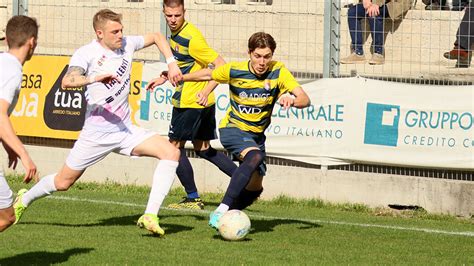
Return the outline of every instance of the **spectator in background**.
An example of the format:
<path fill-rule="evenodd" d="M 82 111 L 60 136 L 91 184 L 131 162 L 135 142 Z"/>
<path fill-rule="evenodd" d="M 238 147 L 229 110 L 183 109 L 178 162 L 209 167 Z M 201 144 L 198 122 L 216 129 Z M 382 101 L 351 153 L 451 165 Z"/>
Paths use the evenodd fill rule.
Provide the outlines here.
<path fill-rule="evenodd" d="M 469 0 L 452 0 L 451 5 L 452 3 L 452 7 L 451 10 L 446 0 L 422 0 L 422 1 L 426 6 L 425 5 L 425 10 L 446 10 L 459 11 L 463 10 L 465 6 L 469 3 Z"/>
<path fill-rule="evenodd" d="M 451 10 L 454 11 L 460 11 L 464 10 L 465 7 L 469 4 L 469 0 L 453 0 L 452 2 L 452 6 Z"/>
<path fill-rule="evenodd" d="M 472 55 L 472 46 L 474 43 L 474 15 L 472 12 L 474 7 L 473 6 L 474 2 L 471 2 L 466 6 L 464 15 L 458 28 L 456 35 L 456 40 L 454 44 L 454 48 L 450 51 L 443 54 L 445 58 L 453 60 L 457 60 L 455 67 L 460 68 L 466 68 L 470 66 L 471 59 Z"/>
<path fill-rule="evenodd" d="M 412 4 L 410 0 L 387 1 L 383 0 L 364 0 L 349 8 L 348 13 L 348 24 L 352 42 L 351 43 L 352 53 L 347 57 L 340 60 L 342 64 L 362 63 L 366 62 L 363 49 L 363 38 L 362 33 L 363 31 L 361 21 L 363 19 L 368 19 L 372 38 L 373 50 L 374 52 L 371 59 L 369 60 L 369 64 L 377 65 L 384 64 L 385 60 L 384 55 L 384 19 L 387 18 L 394 20 L 402 19 L 403 15 L 410 9 Z"/>
<path fill-rule="evenodd" d="M 422 0 L 422 1 L 426 6 L 425 5 L 425 10 L 449 10 L 449 6 L 446 4 L 446 0 Z"/>

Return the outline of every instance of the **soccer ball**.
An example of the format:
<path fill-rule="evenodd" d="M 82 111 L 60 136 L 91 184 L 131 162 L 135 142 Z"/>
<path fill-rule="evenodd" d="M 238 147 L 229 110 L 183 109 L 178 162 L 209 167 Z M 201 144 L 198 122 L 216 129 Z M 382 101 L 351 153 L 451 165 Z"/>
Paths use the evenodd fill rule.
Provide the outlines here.
<path fill-rule="evenodd" d="M 244 238 L 248 234 L 250 230 L 251 224 L 249 217 L 242 211 L 238 210 L 229 210 L 220 218 L 219 223 L 218 230 L 220 234 L 224 239 L 232 241 L 236 240 L 240 240 Z"/>

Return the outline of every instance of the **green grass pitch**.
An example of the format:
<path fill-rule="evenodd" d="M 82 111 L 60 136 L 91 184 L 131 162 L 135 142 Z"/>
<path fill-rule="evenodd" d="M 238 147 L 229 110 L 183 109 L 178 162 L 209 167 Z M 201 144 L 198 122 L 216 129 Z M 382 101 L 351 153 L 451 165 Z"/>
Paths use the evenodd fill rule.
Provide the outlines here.
<path fill-rule="evenodd" d="M 178 264 L 215 265 L 252 265 L 381 264 L 427 265 L 431 264 L 454 265 L 474 265 L 474 219 L 434 215 L 421 211 L 394 212 L 387 209 L 370 209 L 362 205 L 343 204 L 339 205 L 330 204 L 317 200 L 297 200 L 281 197 L 271 201 L 259 201 L 245 211 L 250 217 L 252 224 L 251 232 L 244 241 L 233 242 L 225 241 L 207 225 L 209 212 L 218 205 L 221 194 L 202 194 L 206 207 L 205 211 L 178 211 L 165 208 L 160 211 L 160 222 L 167 234 L 161 238 L 154 237 L 145 230 L 138 228 L 135 223 L 144 210 L 149 191 L 148 187 L 125 186 L 113 184 L 78 183 L 67 192 L 56 193 L 51 197 L 40 200 L 31 205 L 24 215 L 20 223 L 0 234 L 0 265 L 43 265 L 57 264 L 80 265 L 148 265 Z M 173 190 L 163 205 L 178 201 L 183 194 L 182 190 Z M 15 191 L 22 187 L 18 177 L 9 177 L 10 186 Z"/>

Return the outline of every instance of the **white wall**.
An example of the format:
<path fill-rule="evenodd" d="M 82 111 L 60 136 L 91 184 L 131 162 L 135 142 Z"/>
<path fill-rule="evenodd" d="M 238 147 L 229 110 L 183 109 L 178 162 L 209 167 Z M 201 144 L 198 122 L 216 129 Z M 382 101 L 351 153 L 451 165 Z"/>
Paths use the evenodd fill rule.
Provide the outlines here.
<path fill-rule="evenodd" d="M 387 206 L 392 204 L 420 206 L 433 213 L 441 213 L 466 216 L 474 215 L 474 182 L 468 181 L 460 181 L 418 177 L 333 170 L 325 171 L 295 167 L 268 165 L 268 171 L 264 181 L 264 191 L 261 198 L 268 199 L 281 195 L 304 199 L 320 199 L 335 203 L 361 203 L 372 207 Z M 150 185 L 152 180 L 152 174 L 157 161 L 149 158 L 141 158 L 133 159 L 115 154 L 110 154 L 107 158 L 88 169 L 81 180 L 99 182 L 112 181 L 124 184 Z M 190 159 L 195 171 L 196 182 L 200 192 L 224 192 L 230 179 L 220 172 L 216 167 L 201 159 Z M 32 146 L 27 146 L 28 151 L 36 163 L 42 176 L 58 171 L 64 162 L 69 150 L 68 149 Z M 5 169 L 7 160 L 6 154 L 2 151 L 0 159 Z M 174 186 L 180 186 L 177 177 Z"/>

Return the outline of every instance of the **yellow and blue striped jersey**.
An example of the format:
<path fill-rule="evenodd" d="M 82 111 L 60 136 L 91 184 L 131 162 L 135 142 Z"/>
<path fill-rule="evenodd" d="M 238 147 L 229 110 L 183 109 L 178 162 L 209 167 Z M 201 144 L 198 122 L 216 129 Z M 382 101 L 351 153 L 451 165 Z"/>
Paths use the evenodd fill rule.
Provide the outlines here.
<path fill-rule="evenodd" d="M 243 62 L 231 62 L 215 69 L 212 73 L 212 78 L 219 83 L 228 83 L 230 91 L 230 104 L 226 115 L 221 121 L 219 127 L 236 127 L 244 131 L 248 131 L 258 133 L 263 133 L 270 123 L 273 107 L 280 96 L 285 93 L 292 91 L 300 85 L 286 67 L 281 62 L 275 61 L 271 62 L 269 68 L 265 74 L 261 76 L 257 76 L 249 70 L 250 61 Z"/>
<path fill-rule="evenodd" d="M 208 65 L 217 59 L 218 53 L 209 47 L 201 32 L 192 24 L 186 21 L 178 31 L 172 33 L 169 42 L 174 56 L 183 74 L 191 73 L 208 67 Z M 204 108 L 204 107 L 196 103 L 196 94 L 206 86 L 207 82 L 193 82 L 187 81 L 175 88 L 175 93 L 173 94 L 172 101 L 173 106 L 179 108 Z M 208 101 L 208 106 L 213 105 L 215 102 L 214 94 L 210 94 Z"/>

